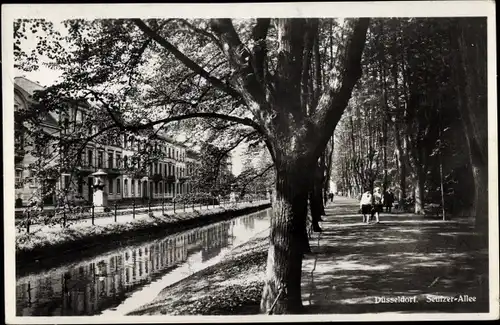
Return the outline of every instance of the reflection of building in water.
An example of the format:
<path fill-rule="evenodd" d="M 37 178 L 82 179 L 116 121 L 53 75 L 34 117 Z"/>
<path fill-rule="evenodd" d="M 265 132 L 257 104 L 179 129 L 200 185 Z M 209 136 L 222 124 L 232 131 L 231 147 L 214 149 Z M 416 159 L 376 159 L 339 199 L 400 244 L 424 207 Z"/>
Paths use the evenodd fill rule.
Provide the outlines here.
<path fill-rule="evenodd" d="M 229 223 L 223 223 L 222 227 L 212 228 L 208 229 L 207 234 L 207 239 L 204 243 L 202 254 L 202 262 L 206 261 L 216 256 L 221 252 L 222 248 L 228 245 L 229 239 L 228 233 L 230 228 Z"/>
<path fill-rule="evenodd" d="M 254 229 L 255 227 L 255 217 L 253 215 L 249 215 L 241 218 L 242 222 L 246 228 L 250 229 Z"/>
<path fill-rule="evenodd" d="M 62 268 L 42 277 L 34 278 L 30 276 L 19 280 L 17 286 L 17 312 L 18 316 L 43 315 L 61 316 L 80 315 L 94 315 L 105 309 L 115 306 L 125 299 L 127 293 L 162 276 L 182 262 L 186 261 L 189 255 L 202 251 L 202 262 L 219 254 L 222 248 L 227 246 L 231 222 L 224 222 L 201 228 L 195 229 L 138 247 L 129 248 L 112 255 L 108 255 L 70 268 Z"/>

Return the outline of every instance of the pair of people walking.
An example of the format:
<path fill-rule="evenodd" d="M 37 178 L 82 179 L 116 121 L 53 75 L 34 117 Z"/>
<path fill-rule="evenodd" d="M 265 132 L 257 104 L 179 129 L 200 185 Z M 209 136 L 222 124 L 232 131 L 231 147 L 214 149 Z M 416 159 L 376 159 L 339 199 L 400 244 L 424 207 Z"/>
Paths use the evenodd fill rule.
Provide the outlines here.
<path fill-rule="evenodd" d="M 369 223 L 372 218 L 375 217 L 376 223 L 380 222 L 379 218 L 379 214 L 383 211 L 383 196 L 380 188 L 378 187 L 373 190 L 373 194 L 369 191 L 365 191 L 361 197 L 360 206 L 361 212 L 363 216 L 363 223 Z"/>

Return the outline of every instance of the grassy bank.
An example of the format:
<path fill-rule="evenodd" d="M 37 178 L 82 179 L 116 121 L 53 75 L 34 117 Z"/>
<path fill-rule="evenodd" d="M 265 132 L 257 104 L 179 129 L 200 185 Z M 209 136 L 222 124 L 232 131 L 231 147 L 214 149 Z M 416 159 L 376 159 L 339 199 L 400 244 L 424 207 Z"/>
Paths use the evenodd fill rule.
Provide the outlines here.
<path fill-rule="evenodd" d="M 160 315 L 164 314 L 173 315 L 234 315 L 255 314 L 259 313 L 259 306 L 263 288 L 268 244 L 268 231 L 264 231 L 246 243 L 233 249 L 222 262 L 207 268 L 163 289 L 160 293 L 152 302 L 137 309 L 127 315 Z"/>
<path fill-rule="evenodd" d="M 138 219 L 123 223 L 112 223 L 104 225 L 91 225 L 83 223 L 74 224 L 66 228 L 54 227 L 47 227 L 32 233 L 21 233 L 16 236 L 16 264 L 21 265 L 46 258 L 52 258 L 56 255 L 66 254 L 72 251 L 79 251 L 79 256 L 83 250 L 110 248 L 128 240 L 140 239 L 145 236 L 150 237 L 156 234 L 166 235 L 194 227 L 228 219 L 264 209 L 270 207 L 269 203 L 247 203 L 234 207 L 220 207 L 208 210 L 153 216 L 146 219 Z"/>

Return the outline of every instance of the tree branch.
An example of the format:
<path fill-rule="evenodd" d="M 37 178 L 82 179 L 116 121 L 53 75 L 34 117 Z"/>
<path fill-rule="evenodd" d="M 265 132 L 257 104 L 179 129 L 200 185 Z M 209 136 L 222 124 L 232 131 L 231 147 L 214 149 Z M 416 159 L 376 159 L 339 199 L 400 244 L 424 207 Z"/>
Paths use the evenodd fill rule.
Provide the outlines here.
<path fill-rule="evenodd" d="M 212 19 L 210 24 L 213 31 L 221 40 L 225 51 L 224 52 L 232 68 L 235 72 L 234 74 L 238 89 L 244 97 L 247 105 L 251 107 L 255 104 L 261 109 L 267 108 L 267 102 L 265 98 L 264 86 L 258 79 L 253 66 L 254 60 L 253 54 L 249 50 L 241 41 L 232 23 L 231 19 Z"/>
<path fill-rule="evenodd" d="M 225 83 L 221 80 L 209 74 L 208 72 L 195 62 L 193 61 L 180 51 L 172 44 L 167 40 L 154 31 L 146 24 L 140 19 L 132 19 L 136 26 L 148 36 L 150 37 L 172 54 L 188 68 L 194 72 L 198 74 L 204 78 L 215 87 L 229 94 L 234 98 L 240 101 L 242 98 L 240 93 L 229 85 Z"/>
<path fill-rule="evenodd" d="M 350 99 L 353 88 L 362 74 L 361 59 L 366 39 L 366 36 L 370 20 L 369 18 L 359 18 L 356 22 L 352 33 L 348 43 L 348 47 L 344 59 L 343 70 L 341 76 L 342 83 L 338 91 L 335 85 L 334 78 L 330 81 L 328 88 L 319 100 L 317 109 L 313 117 L 316 130 L 318 135 L 315 144 L 314 153 L 318 158 L 323 149 L 327 144 Z"/>
<path fill-rule="evenodd" d="M 174 116 L 146 123 L 141 124 L 137 124 L 121 125 L 121 128 L 131 131 L 138 131 L 138 130 L 151 128 L 153 126 L 161 123 L 165 123 L 165 124 L 176 121 L 180 121 L 193 118 L 213 118 L 225 120 L 234 122 L 254 128 L 258 132 L 263 135 L 263 131 L 260 126 L 252 120 L 248 118 L 242 118 L 235 116 L 217 113 L 205 112 L 199 112 L 195 113 L 190 113 L 178 116 Z"/>
<path fill-rule="evenodd" d="M 241 191 L 239 192 L 243 193 L 245 192 L 247 187 L 252 181 L 265 175 L 268 171 L 274 167 L 274 164 L 270 164 L 262 171 L 258 174 L 247 180 L 246 181 L 241 188 Z"/>
<path fill-rule="evenodd" d="M 189 22 L 185 19 L 178 19 L 179 23 L 180 22 L 193 31 L 208 38 L 214 42 L 219 48 L 219 49 L 223 50 L 222 45 L 218 39 L 211 33 L 205 30 L 199 28 L 195 26 Z"/>
<path fill-rule="evenodd" d="M 267 47 L 266 42 L 267 35 L 271 20 L 267 18 L 258 18 L 256 24 L 252 30 L 252 38 L 255 42 L 253 50 L 253 60 L 254 70 L 258 78 L 262 84 L 266 85 L 266 80 L 265 76 L 267 71 L 266 64 Z"/>

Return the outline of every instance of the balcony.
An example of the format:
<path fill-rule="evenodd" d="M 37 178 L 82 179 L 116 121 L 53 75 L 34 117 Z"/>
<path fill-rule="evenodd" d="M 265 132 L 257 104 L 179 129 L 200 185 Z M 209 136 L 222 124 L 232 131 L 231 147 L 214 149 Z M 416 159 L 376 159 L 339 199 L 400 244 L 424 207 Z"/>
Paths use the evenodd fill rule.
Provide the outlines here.
<path fill-rule="evenodd" d="M 135 170 L 128 174 L 131 176 L 136 179 L 140 179 L 144 177 L 147 177 L 148 175 L 147 171 L 143 170 Z"/>
<path fill-rule="evenodd" d="M 118 177 L 118 176 L 122 175 L 122 170 L 119 168 L 115 166 L 116 167 L 110 167 L 102 169 L 107 173 L 109 177 L 114 178 Z"/>
<path fill-rule="evenodd" d="M 152 175 L 151 178 L 154 182 L 158 182 L 164 179 L 164 176 L 162 174 L 156 173 Z"/>
<path fill-rule="evenodd" d="M 80 165 L 82 166 L 78 166 L 77 169 L 82 176 L 87 176 L 96 171 L 96 170 L 93 166 L 87 165 Z"/>

